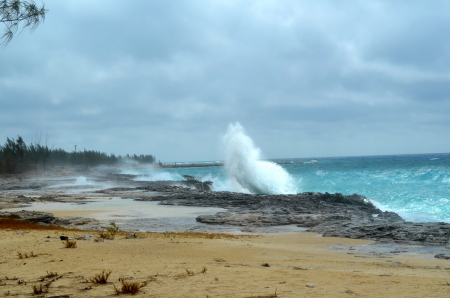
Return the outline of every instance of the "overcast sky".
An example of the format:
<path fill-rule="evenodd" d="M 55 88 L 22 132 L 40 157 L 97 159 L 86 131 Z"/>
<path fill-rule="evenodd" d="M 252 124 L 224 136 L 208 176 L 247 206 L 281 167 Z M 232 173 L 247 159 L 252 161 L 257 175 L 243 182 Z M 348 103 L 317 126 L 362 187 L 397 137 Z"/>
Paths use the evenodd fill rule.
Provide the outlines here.
<path fill-rule="evenodd" d="M 68 151 L 84 149 L 119 154 L 151 154 L 163 162 L 180 161 L 223 160 L 221 139 L 230 123 L 240 122 L 266 158 L 281 158 L 450 152 L 450 1 L 228 1 L 184 1 L 46 0 L 47 18 L 33 33 L 17 34 L 6 48 L 0 48 L 0 144 L 8 137 L 22 136 L 28 145 L 37 129 L 49 135 L 49 144 Z"/>

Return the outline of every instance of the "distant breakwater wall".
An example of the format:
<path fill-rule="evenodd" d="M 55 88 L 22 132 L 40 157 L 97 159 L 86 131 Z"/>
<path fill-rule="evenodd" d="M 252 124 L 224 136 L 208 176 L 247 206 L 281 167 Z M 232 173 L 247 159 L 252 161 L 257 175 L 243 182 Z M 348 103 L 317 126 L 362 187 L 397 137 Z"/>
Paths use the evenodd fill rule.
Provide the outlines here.
<path fill-rule="evenodd" d="M 211 167 L 220 166 L 224 166 L 224 163 L 205 164 L 193 163 L 189 164 L 160 164 L 156 166 L 159 168 L 183 168 L 200 167 Z"/>
<path fill-rule="evenodd" d="M 176 164 L 160 164 L 155 167 L 162 168 L 182 168 L 201 167 L 210 167 L 223 166 L 226 164 L 222 163 L 200 164 L 200 163 L 181 164 L 178 164 L 174 163 Z M 303 162 L 302 162 L 296 161 L 298 162 L 276 162 L 276 164 L 303 164 Z"/>

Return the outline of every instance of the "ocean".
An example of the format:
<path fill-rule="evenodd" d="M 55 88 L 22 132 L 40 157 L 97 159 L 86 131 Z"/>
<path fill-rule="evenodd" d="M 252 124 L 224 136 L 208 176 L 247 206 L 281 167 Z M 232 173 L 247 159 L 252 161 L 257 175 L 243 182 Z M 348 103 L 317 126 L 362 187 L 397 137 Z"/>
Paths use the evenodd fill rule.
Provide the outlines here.
<path fill-rule="evenodd" d="M 226 166 L 195 167 L 187 168 L 153 168 L 124 170 L 123 174 L 133 174 L 138 175 L 136 179 L 144 181 L 169 180 L 184 180 L 183 175 L 193 176 L 202 181 L 213 181 L 213 191 L 228 191 L 261 194 L 293 194 L 304 192 L 340 193 L 346 195 L 357 194 L 367 197 L 381 210 L 396 212 L 406 220 L 416 222 L 450 222 L 450 153 L 432 154 L 365 156 L 274 159 L 268 161 L 262 158 L 261 150 L 256 146 L 239 123 L 231 124 L 223 137 L 224 161 L 192 162 L 202 164 L 213 164 L 224 163 Z"/>
<path fill-rule="evenodd" d="M 438 221 L 450 223 L 450 153 L 434 154 L 396 155 L 372 156 L 336 157 L 299 158 L 264 160 L 257 161 L 256 169 L 252 170 L 241 164 L 237 169 L 221 166 L 182 168 L 152 168 L 123 170 L 123 173 L 138 175 L 136 180 L 146 181 L 167 180 L 184 180 L 183 175 L 194 176 L 203 181 L 213 181 L 213 191 L 234 191 L 250 193 L 261 193 L 284 194 L 306 192 L 316 192 L 341 193 L 347 195 L 358 193 L 368 198 L 379 208 L 384 211 L 394 211 L 408 221 L 421 222 L 433 222 Z M 211 164 L 218 163 L 223 161 L 196 162 L 196 163 Z"/>

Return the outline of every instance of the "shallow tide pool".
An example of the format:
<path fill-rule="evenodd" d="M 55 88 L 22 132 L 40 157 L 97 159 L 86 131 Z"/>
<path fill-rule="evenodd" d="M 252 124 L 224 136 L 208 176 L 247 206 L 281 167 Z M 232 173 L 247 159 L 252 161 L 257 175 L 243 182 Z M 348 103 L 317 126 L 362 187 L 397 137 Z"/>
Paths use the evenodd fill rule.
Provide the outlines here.
<path fill-rule="evenodd" d="M 158 201 L 135 201 L 131 199 L 111 198 L 107 199 L 99 199 L 68 203 L 58 202 L 35 203 L 27 207 L 9 209 L 9 211 L 27 210 L 28 211 L 39 211 L 53 213 L 57 216 L 67 215 L 94 218 L 100 221 L 114 221 L 123 229 L 145 231 L 161 231 L 180 230 L 205 228 L 210 225 L 203 224 L 196 222 L 195 218 L 200 215 L 211 215 L 220 212 L 225 212 L 226 210 L 222 208 L 158 205 Z"/>

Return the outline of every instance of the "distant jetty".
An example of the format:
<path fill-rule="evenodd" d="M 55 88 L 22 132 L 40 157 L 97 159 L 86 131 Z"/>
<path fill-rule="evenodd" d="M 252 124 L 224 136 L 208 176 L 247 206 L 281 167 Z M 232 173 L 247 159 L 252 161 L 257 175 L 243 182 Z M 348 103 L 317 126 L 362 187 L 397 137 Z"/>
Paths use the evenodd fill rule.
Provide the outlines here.
<path fill-rule="evenodd" d="M 209 167 L 224 166 L 224 163 L 206 163 L 208 164 L 202 163 L 191 163 L 187 164 L 183 163 L 175 163 L 173 164 L 158 164 L 157 167 L 162 168 L 182 168 L 201 167 Z M 300 161 L 297 161 L 293 162 L 276 162 L 274 163 L 282 165 L 291 164 L 301 164 L 305 163 Z"/>
<path fill-rule="evenodd" d="M 302 164 L 305 162 L 297 161 L 295 162 L 276 162 L 276 164 L 282 164 L 280 165 L 287 164 Z"/>
<path fill-rule="evenodd" d="M 224 166 L 224 163 L 212 163 L 208 164 L 198 163 L 192 163 L 188 164 L 180 163 L 179 164 L 175 163 L 176 164 L 158 164 L 157 167 L 164 168 L 182 168 L 201 167 L 207 167 Z"/>

